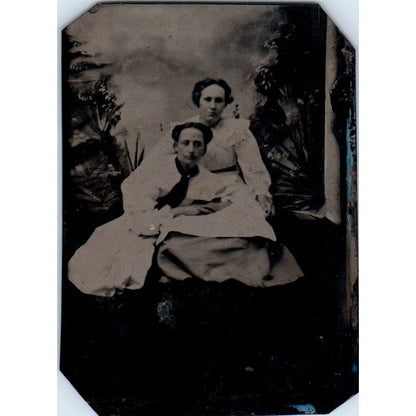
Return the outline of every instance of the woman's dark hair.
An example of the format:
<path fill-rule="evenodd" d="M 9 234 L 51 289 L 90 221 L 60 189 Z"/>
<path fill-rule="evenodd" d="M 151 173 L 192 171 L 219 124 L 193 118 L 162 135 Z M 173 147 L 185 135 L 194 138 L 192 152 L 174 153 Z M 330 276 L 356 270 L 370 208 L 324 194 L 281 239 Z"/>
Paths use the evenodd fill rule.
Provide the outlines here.
<path fill-rule="evenodd" d="M 231 94 L 233 92 L 227 82 L 221 79 L 216 79 L 208 78 L 195 83 L 192 94 L 192 99 L 195 105 L 199 108 L 199 103 L 201 96 L 202 91 L 206 88 L 212 85 L 217 85 L 223 88 L 225 92 L 225 104 L 227 105 L 233 102 L 234 100 Z"/>
<path fill-rule="evenodd" d="M 172 136 L 173 140 L 177 143 L 179 139 L 180 135 L 182 131 L 189 128 L 193 128 L 197 129 L 201 131 L 203 135 L 205 145 L 205 149 L 207 147 L 208 143 L 212 140 L 213 136 L 212 130 L 207 126 L 201 123 L 195 122 L 189 122 L 187 123 L 181 124 L 174 127 L 172 131 Z"/>

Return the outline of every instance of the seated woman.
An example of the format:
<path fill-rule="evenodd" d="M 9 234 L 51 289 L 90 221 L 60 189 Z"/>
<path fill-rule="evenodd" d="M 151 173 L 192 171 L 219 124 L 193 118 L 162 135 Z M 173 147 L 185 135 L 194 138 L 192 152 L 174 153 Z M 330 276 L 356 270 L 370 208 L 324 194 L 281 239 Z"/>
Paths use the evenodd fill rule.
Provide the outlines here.
<path fill-rule="evenodd" d="M 197 122 L 189 122 L 175 127 L 172 133 L 174 154 L 163 159 L 158 166 L 150 167 L 141 177 L 140 183 L 125 180 L 122 186 L 124 208 L 125 212 L 123 216 L 96 229 L 89 241 L 75 253 L 68 265 L 69 278 L 82 292 L 99 296 L 112 296 L 117 290 L 142 288 L 154 258 L 166 277 L 182 280 L 191 276 L 205 280 L 223 281 L 232 278 L 252 286 L 270 286 L 280 282 L 270 276 L 270 265 L 265 242 L 275 240 L 274 232 L 265 219 L 265 213 L 246 188 L 224 176 L 212 173 L 198 163 L 205 152 L 212 135 L 210 128 Z M 295 267 L 282 267 L 282 272 L 295 279 L 302 274 L 299 267 Z"/>

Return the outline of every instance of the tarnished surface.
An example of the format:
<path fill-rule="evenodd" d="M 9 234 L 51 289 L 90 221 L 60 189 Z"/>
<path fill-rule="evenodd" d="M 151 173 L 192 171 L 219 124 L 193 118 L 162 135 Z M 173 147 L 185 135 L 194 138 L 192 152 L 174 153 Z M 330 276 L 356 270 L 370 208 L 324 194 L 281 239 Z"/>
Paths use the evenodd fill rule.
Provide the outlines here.
<path fill-rule="evenodd" d="M 61 371 L 99 415 L 156 415 L 301 414 L 328 413 L 357 391 L 358 300 L 357 285 L 357 207 L 355 73 L 355 51 L 318 5 L 195 5 L 99 4 L 68 26 L 62 33 L 63 157 L 63 255 Z M 170 124 L 196 116 L 199 111 L 190 98 L 194 83 L 206 77 L 223 78 L 231 85 L 234 102 L 225 108 L 224 117 L 247 119 L 272 182 L 274 213 L 268 220 L 281 243 L 291 251 L 306 277 L 289 284 L 266 288 L 251 287 L 234 280 L 219 283 L 198 280 L 170 281 L 152 271 L 142 289 L 119 293 L 108 299 L 81 294 L 67 279 L 67 263 L 77 249 L 85 243 L 97 227 L 119 217 L 124 212 L 120 184 L 142 163 L 157 140 L 170 133 Z M 282 254 L 282 246 L 268 247 L 276 262 Z"/>

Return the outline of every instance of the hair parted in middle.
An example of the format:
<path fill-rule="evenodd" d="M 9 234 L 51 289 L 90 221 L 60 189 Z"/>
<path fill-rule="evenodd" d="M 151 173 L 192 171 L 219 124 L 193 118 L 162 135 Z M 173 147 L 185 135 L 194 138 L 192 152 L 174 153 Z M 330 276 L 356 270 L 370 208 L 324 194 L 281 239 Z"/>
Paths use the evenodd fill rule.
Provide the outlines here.
<path fill-rule="evenodd" d="M 217 85 L 224 89 L 225 93 L 225 104 L 227 105 L 235 101 L 231 94 L 232 92 L 231 88 L 225 80 L 219 79 L 208 78 L 195 83 L 192 94 L 192 100 L 197 107 L 199 107 L 199 103 L 201 96 L 202 91 L 206 88 L 212 85 Z"/>

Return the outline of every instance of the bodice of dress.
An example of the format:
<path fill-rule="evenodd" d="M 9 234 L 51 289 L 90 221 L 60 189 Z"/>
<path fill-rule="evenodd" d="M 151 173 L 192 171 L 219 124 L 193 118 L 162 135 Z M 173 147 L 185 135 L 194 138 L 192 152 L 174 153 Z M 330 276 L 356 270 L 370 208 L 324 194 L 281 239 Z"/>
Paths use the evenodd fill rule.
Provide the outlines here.
<path fill-rule="evenodd" d="M 236 129 L 236 123 L 230 123 L 228 118 L 227 120 L 222 119 L 217 126 L 211 128 L 213 133 L 213 137 L 207 148 L 205 155 L 201 159 L 200 163 L 210 171 L 216 171 L 225 169 L 237 165 L 237 155 L 235 149 L 235 145 L 238 138 L 238 129 Z"/>

